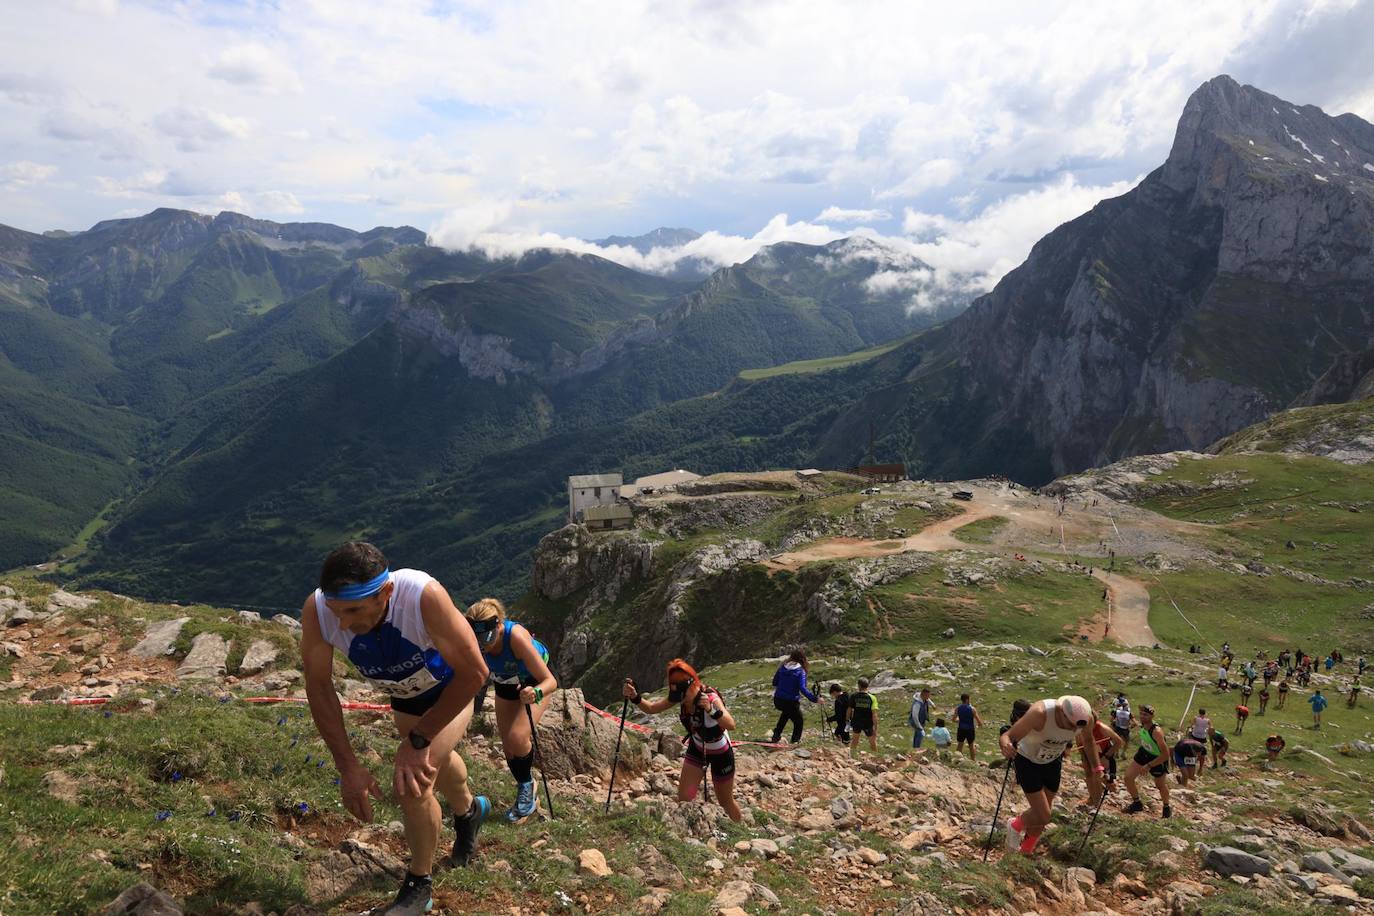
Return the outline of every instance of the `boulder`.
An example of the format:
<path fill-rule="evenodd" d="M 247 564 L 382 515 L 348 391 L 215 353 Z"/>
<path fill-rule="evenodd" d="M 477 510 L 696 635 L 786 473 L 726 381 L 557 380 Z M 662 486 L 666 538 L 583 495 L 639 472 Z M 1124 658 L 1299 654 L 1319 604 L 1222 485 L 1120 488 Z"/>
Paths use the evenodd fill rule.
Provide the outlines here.
<path fill-rule="evenodd" d="M 305 869 L 306 888 L 311 899 L 322 902 L 335 900 L 380 883 L 393 884 L 405 878 L 406 865 L 385 849 L 353 838 L 346 838 L 338 848 L 308 862 Z"/>
<path fill-rule="evenodd" d="M 39 688 L 31 693 L 29 699 L 36 702 L 44 702 L 59 699 L 63 697 L 65 693 L 65 688 L 60 685 L 52 685 L 47 687 Z"/>
<path fill-rule="evenodd" d="M 27 605 L 21 600 L 9 597 L 0 597 L 0 623 L 5 623 L 9 622 L 14 614 L 20 611 L 28 611 Z"/>
<path fill-rule="evenodd" d="M 607 862 L 603 853 L 596 849 L 585 849 L 580 851 L 578 855 L 577 868 L 578 873 L 598 877 L 608 877 L 613 874 Z"/>
<path fill-rule="evenodd" d="M 618 731 L 618 722 L 603 718 L 585 708 L 583 692 L 579 688 L 559 689 L 549 700 L 549 705 L 538 726 L 539 754 L 536 764 L 551 779 L 570 779 L 577 774 L 596 775 L 608 780 L 610 776 L 610 763 L 614 757 Z M 648 746 L 634 731 L 626 729 L 621 739 L 617 780 L 633 778 L 646 770 L 650 759 Z"/>
<path fill-rule="evenodd" d="M 34 622 L 39 619 L 38 615 L 26 606 L 19 602 L 19 607 L 10 609 L 7 624 L 8 626 L 15 627 L 25 625 Z"/>
<path fill-rule="evenodd" d="M 751 898 L 754 889 L 750 882 L 741 880 L 731 880 L 724 885 L 712 901 L 712 906 L 718 910 L 726 910 L 733 907 L 741 907 Z"/>
<path fill-rule="evenodd" d="M 771 839 L 763 838 L 746 841 L 746 848 L 754 855 L 760 858 L 769 859 L 777 857 L 780 853 L 780 849 L 777 843 Z"/>
<path fill-rule="evenodd" d="M 291 630 L 298 632 L 301 630 L 301 625 L 298 619 L 285 614 L 278 613 L 271 618 L 272 622 L 280 624 Z"/>
<path fill-rule="evenodd" d="M 230 645 L 227 640 L 215 633 L 203 632 L 195 637 L 190 651 L 176 671 L 176 676 L 181 680 L 194 680 L 217 679 L 224 677 Z"/>
<path fill-rule="evenodd" d="M 182 628 L 190 620 L 189 616 L 168 620 L 156 621 L 148 626 L 143 639 L 131 651 L 132 655 L 146 658 L 161 657 L 172 653 L 174 644 L 179 636 Z"/>
<path fill-rule="evenodd" d="M 1207 850 L 1203 863 L 1204 867 L 1224 876 L 1239 875 L 1247 876 L 1262 875 L 1268 876 L 1271 872 L 1272 865 L 1268 860 L 1232 847 L 1214 847 Z"/>
<path fill-rule="evenodd" d="M 1071 867 L 1066 870 L 1065 876 L 1066 882 L 1075 883 L 1083 887 L 1091 888 L 1096 885 L 1096 875 L 1091 869 L 1080 867 Z"/>
<path fill-rule="evenodd" d="M 275 662 L 279 653 L 277 647 L 271 642 L 264 640 L 255 640 L 245 653 L 239 667 L 239 675 L 244 676 L 249 676 L 257 674 L 263 671 Z"/>
<path fill-rule="evenodd" d="M 1346 834 L 1346 829 L 1338 813 L 1321 806 L 1296 806 L 1290 810 L 1290 816 L 1298 823 L 1323 836 L 1338 838 L 1344 838 Z M 1298 750 L 1308 751 L 1304 747 Z"/>
<path fill-rule="evenodd" d="M 97 603 L 97 599 L 89 597 L 76 595 L 59 588 L 48 597 L 47 606 L 48 613 L 56 613 L 66 610 L 82 610 L 90 607 Z"/>
<path fill-rule="evenodd" d="M 1324 850 L 1303 856 L 1303 869 L 1308 872 L 1313 872 L 1330 875 L 1346 883 L 1353 883 L 1354 879 L 1337 865 L 1332 855 Z"/>
<path fill-rule="evenodd" d="M 1359 878 L 1369 877 L 1374 874 L 1374 861 L 1342 848 L 1333 848 L 1328 850 L 1327 854 L 1340 870 L 1346 874 Z"/>
<path fill-rule="evenodd" d="M 286 689 L 303 678 L 303 674 L 299 671 L 292 669 L 284 669 L 270 674 L 263 679 L 263 686 L 265 690 L 273 691 Z"/>
<path fill-rule="evenodd" d="M 660 912 L 672 900 L 673 894 L 670 889 L 663 887 L 655 887 L 635 900 L 635 913 L 653 914 Z"/>
<path fill-rule="evenodd" d="M 241 622 L 248 624 L 254 624 L 263 622 L 263 618 L 258 612 L 249 610 L 240 610 L 235 613 Z"/>
<path fill-rule="evenodd" d="M 1286 879 L 1293 887 L 1309 894 L 1315 893 L 1319 886 L 1318 880 L 1308 875 L 1300 874 L 1294 874 L 1292 875 L 1287 875 Z"/>
<path fill-rule="evenodd" d="M 1357 904 L 1361 902 L 1360 894 L 1354 888 L 1341 884 L 1331 884 L 1319 888 L 1316 892 L 1315 897 L 1339 905 Z"/>
<path fill-rule="evenodd" d="M 145 882 L 139 882 L 124 891 L 101 912 L 101 916 L 118 916 L 118 914 L 135 914 L 135 916 L 182 916 L 183 910 L 172 897 Z"/>

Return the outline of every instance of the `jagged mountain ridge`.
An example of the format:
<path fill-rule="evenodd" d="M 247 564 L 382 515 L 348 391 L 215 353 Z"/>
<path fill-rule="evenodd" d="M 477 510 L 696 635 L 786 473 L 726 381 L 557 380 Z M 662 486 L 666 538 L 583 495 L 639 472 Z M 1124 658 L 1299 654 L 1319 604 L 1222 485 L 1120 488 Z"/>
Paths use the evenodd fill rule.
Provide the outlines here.
<path fill-rule="evenodd" d="M 734 382 L 716 397 L 672 404 L 619 425 L 550 440 L 538 454 L 509 450 L 479 464 L 461 487 L 469 500 L 534 508 L 502 480 L 512 474 L 551 488 L 568 466 L 643 470 L 657 462 L 705 471 L 793 466 L 847 467 L 863 460 L 871 423 L 883 458 L 905 460 L 911 477 L 951 478 L 998 472 L 1032 484 L 1125 455 L 1204 446 L 1289 404 L 1344 355 L 1363 351 L 1369 338 L 1370 286 L 1356 280 L 1368 269 L 1370 180 L 1363 178 L 1368 125 L 1352 116 L 1329 119 L 1311 106 L 1297 111 L 1277 98 L 1222 77 L 1203 86 L 1190 102 L 1170 164 L 1151 174 L 1137 189 L 1063 225 L 1038 242 L 1028 260 L 965 314 L 877 358 L 847 368 Z M 1320 182 L 1303 147 L 1287 137 L 1329 126 L 1349 163 Z"/>
<path fill-rule="evenodd" d="M 1295 401 L 1340 355 L 1363 348 L 1374 327 L 1374 127 L 1352 115 L 1330 118 L 1312 105 L 1300 109 L 1259 90 L 1220 76 L 1197 89 L 1185 109 L 1169 159 L 1128 194 L 1104 202 L 1040 240 L 1027 260 L 959 318 L 886 358 L 917 363 L 901 384 L 870 391 L 825 435 L 816 460 L 838 466 L 854 459 L 861 428 L 874 421 L 888 450 L 911 457 L 921 473 L 1003 472 L 1034 482 L 1134 453 L 1200 447 Z"/>
<path fill-rule="evenodd" d="M 641 235 L 633 236 L 614 235 L 590 241 L 594 244 L 603 247 L 629 247 L 642 254 L 647 254 L 655 248 L 668 248 L 679 247 L 700 237 L 700 233 L 688 228 L 659 227 Z"/>

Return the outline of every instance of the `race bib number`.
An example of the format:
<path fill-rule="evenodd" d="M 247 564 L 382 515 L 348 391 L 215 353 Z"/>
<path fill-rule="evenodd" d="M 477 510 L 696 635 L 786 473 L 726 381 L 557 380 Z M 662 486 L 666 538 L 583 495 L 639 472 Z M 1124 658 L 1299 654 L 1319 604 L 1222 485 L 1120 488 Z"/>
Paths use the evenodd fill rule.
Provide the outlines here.
<path fill-rule="evenodd" d="M 407 699 L 419 696 L 439 685 L 441 681 L 437 680 L 427 667 L 422 666 L 402 680 L 386 680 L 369 677 L 365 679 L 380 691 L 397 698 Z"/>

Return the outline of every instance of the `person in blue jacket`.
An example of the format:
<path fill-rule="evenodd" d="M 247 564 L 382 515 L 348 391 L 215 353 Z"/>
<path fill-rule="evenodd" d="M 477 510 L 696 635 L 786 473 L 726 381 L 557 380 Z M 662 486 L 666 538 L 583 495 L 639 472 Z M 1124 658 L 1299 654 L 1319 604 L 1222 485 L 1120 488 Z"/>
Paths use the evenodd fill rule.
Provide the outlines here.
<path fill-rule="evenodd" d="M 774 707 L 781 712 L 772 736 L 772 743 L 780 742 L 783 729 L 788 721 L 792 722 L 791 743 L 799 743 L 803 729 L 803 719 L 800 709 L 800 699 L 802 695 L 815 704 L 819 697 L 808 688 L 808 665 L 805 652 L 796 648 L 789 655 L 788 659 L 778 668 L 773 677 L 774 693 Z"/>

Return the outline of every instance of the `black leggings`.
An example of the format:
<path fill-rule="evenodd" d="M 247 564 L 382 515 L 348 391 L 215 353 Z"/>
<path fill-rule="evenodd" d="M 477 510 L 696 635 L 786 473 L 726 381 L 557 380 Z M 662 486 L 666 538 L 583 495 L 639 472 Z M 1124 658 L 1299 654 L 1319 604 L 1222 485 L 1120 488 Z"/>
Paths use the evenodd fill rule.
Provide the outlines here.
<path fill-rule="evenodd" d="M 801 739 L 803 728 L 803 719 L 800 709 L 800 700 L 787 700 L 774 696 L 774 707 L 781 712 L 774 730 L 772 739 L 775 743 L 779 741 L 786 723 L 790 721 L 792 724 L 791 743 L 798 743 Z"/>

